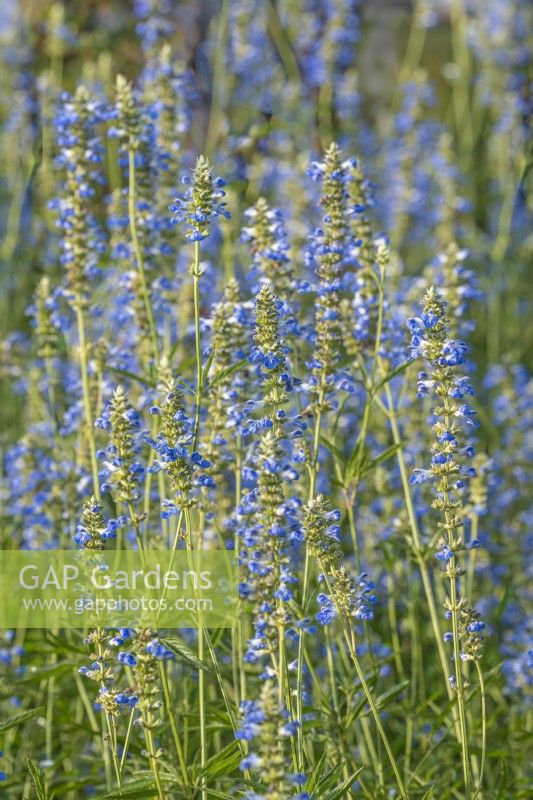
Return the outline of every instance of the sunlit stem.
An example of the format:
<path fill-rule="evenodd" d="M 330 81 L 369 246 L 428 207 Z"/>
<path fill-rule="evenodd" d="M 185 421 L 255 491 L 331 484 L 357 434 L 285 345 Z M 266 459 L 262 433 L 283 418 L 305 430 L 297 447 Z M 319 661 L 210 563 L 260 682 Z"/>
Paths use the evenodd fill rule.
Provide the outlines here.
<path fill-rule="evenodd" d="M 194 242 L 194 261 L 192 273 L 193 277 L 193 295 L 195 326 L 196 379 L 196 407 L 193 442 L 193 452 L 196 448 L 199 436 L 202 390 L 203 390 L 202 381 L 202 367 L 201 344 L 200 321 L 200 300 L 199 289 L 200 267 L 200 250 L 199 241 Z"/>
<path fill-rule="evenodd" d="M 94 423 L 91 402 L 89 385 L 87 355 L 87 350 L 84 315 L 81 305 L 81 298 L 78 297 L 76 304 L 76 314 L 78 334 L 78 343 L 80 367 L 82 386 L 83 404 L 90 458 L 92 475 L 94 496 L 99 502 L 101 497 L 98 470 L 94 429 Z"/>
<path fill-rule="evenodd" d="M 128 212 L 130 232 L 141 288 L 150 334 L 152 344 L 153 366 L 154 375 L 157 371 L 159 360 L 159 355 L 158 340 L 146 278 L 143 255 L 138 236 L 136 220 L 136 192 L 135 169 L 135 151 L 133 145 L 133 137 L 130 137 L 130 145 L 128 151 Z"/>

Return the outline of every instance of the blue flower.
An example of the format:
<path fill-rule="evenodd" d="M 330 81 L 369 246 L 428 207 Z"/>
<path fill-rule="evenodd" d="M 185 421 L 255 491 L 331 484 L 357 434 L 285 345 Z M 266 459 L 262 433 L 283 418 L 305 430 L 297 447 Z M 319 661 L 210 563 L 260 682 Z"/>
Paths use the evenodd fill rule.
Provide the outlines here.
<path fill-rule="evenodd" d="M 447 562 L 454 558 L 454 553 L 448 546 L 444 546 L 434 555 L 438 559 Z"/>
<path fill-rule="evenodd" d="M 333 600 L 331 596 L 321 593 L 317 596 L 317 600 L 320 605 L 320 610 L 316 615 L 316 619 L 323 625 L 328 625 L 337 617 L 338 613 Z"/>
<path fill-rule="evenodd" d="M 251 769 L 255 769 L 261 766 L 262 762 L 261 758 L 255 753 L 251 753 L 243 758 L 239 765 L 239 770 L 244 771 Z"/>
<path fill-rule="evenodd" d="M 132 653 L 127 651 L 123 651 L 118 653 L 118 662 L 123 665 L 131 667 L 135 667 L 138 664 L 136 656 Z"/>

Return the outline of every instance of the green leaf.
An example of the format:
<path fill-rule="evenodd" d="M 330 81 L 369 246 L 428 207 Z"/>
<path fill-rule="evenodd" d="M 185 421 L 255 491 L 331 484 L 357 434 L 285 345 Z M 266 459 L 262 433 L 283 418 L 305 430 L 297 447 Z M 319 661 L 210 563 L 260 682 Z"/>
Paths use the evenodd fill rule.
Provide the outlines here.
<path fill-rule="evenodd" d="M 379 696 L 376 700 L 376 707 L 380 710 L 387 706 L 390 700 L 391 700 L 398 695 L 409 685 L 410 681 L 409 680 L 405 680 L 395 685 L 385 692 Z"/>
<path fill-rule="evenodd" d="M 243 367 L 247 363 L 247 359 L 242 359 L 234 364 L 217 372 L 206 388 L 208 389 L 212 388 L 229 376 L 236 372 Z"/>
<path fill-rule="evenodd" d="M 372 394 L 376 394 L 379 390 L 382 387 L 389 382 L 392 378 L 406 370 L 413 362 L 409 360 L 410 361 L 404 362 L 387 374 L 372 390 Z"/>
<path fill-rule="evenodd" d="M 48 630 L 45 634 L 45 638 L 46 644 L 51 646 L 51 648 L 55 653 L 64 652 L 69 652 L 79 654 L 86 656 L 87 652 L 86 648 L 79 646 L 77 646 Z"/>
<path fill-rule="evenodd" d="M 0 722 L 0 732 L 4 732 L 18 725 L 43 713 L 45 707 L 40 707 L 19 713 Z"/>
<path fill-rule="evenodd" d="M 339 800 L 346 797 L 346 794 L 358 776 L 362 771 L 366 767 L 362 766 L 357 770 L 347 779 L 341 784 L 334 789 L 330 791 L 323 796 L 323 800 Z"/>
<path fill-rule="evenodd" d="M 214 778 L 223 775 L 228 775 L 234 772 L 238 767 L 243 757 L 239 746 L 237 742 L 232 742 L 220 751 L 221 752 L 210 758 L 205 765 L 204 772 L 209 777 Z"/>
<path fill-rule="evenodd" d="M 64 661 L 53 664 L 47 665 L 29 672 L 18 682 L 21 684 L 25 684 L 38 681 L 65 674 L 72 671 L 72 668 L 80 665 L 75 662 L 68 662 Z"/>
<path fill-rule="evenodd" d="M 332 442 L 325 438 L 326 437 L 321 436 L 320 439 L 321 444 L 325 446 L 338 460 L 342 462 L 344 458 L 342 451 L 337 448 Z"/>
<path fill-rule="evenodd" d="M 211 673 L 211 669 L 208 664 L 200 660 L 197 656 L 182 639 L 175 637 L 162 640 L 164 645 L 168 647 L 175 655 L 179 660 L 198 670 L 202 670 L 208 673 Z"/>
<path fill-rule="evenodd" d="M 326 749 L 324 749 L 316 765 L 308 779 L 306 786 L 310 792 L 317 786 L 322 772 L 327 755 Z"/>
<path fill-rule="evenodd" d="M 322 798 L 327 790 L 329 790 L 341 775 L 343 764 L 339 764 L 328 770 L 324 775 L 320 776 L 316 783 L 316 796 Z"/>
<path fill-rule="evenodd" d="M 403 442 L 399 442 L 393 445 L 392 445 L 384 451 L 378 456 L 370 461 L 368 463 L 363 469 L 362 474 L 364 474 L 369 471 L 382 462 L 387 460 L 393 456 L 402 446 Z"/>
<path fill-rule="evenodd" d="M 155 383 L 143 377 L 129 371 L 115 367 L 108 367 L 111 371 L 116 373 L 131 380 L 138 382 L 145 386 L 152 388 L 155 388 Z"/>
<path fill-rule="evenodd" d="M 124 800 L 142 800 L 142 798 L 155 796 L 159 793 L 153 780 L 149 779 L 142 779 L 131 782 L 104 794 L 98 796 L 96 800 L 120 800 L 124 797 Z"/>
<path fill-rule="evenodd" d="M 201 386 L 204 387 L 208 376 L 210 371 L 214 356 L 214 350 L 211 350 L 207 359 L 206 363 L 203 365 L 201 373 Z"/>
<path fill-rule="evenodd" d="M 48 792 L 46 786 L 43 773 L 31 759 L 27 756 L 27 767 L 29 772 L 32 785 L 38 800 L 53 800 L 54 796 L 53 792 Z"/>
<path fill-rule="evenodd" d="M 177 380 L 176 383 L 179 387 L 180 386 L 194 396 L 196 393 L 194 389 L 188 384 L 185 381 Z"/>
<path fill-rule="evenodd" d="M 358 440 L 346 464 L 345 473 L 345 484 L 349 483 L 357 474 L 361 474 L 367 457 L 367 449 L 363 441 Z"/>

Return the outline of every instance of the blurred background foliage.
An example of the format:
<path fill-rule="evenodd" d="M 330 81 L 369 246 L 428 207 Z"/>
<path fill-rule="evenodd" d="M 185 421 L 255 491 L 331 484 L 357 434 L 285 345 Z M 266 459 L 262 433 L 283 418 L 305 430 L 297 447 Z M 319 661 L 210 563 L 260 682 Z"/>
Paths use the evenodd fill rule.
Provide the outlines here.
<path fill-rule="evenodd" d="M 530 137 L 531 79 L 527 3 L 467 0 L 378 0 L 342 4 L 347 19 L 336 19 L 331 2 L 192 0 L 176 2 L 45 2 L 2 0 L 0 7 L 0 248 L 2 334 L 29 328 L 25 310 L 41 274 L 60 275 L 54 217 L 46 208 L 55 191 L 54 115 L 59 97 L 81 82 L 111 98 L 117 72 L 136 80 L 164 39 L 170 45 L 173 62 L 188 75 L 186 98 L 188 123 L 183 150 L 184 170 L 198 153 L 206 152 L 229 183 L 234 223 L 221 254 L 220 275 L 230 275 L 239 261 L 238 214 L 262 193 L 279 203 L 281 159 L 291 154 L 295 167 L 293 181 L 333 138 L 363 159 L 365 171 L 375 185 L 376 211 L 406 273 L 420 274 L 446 241 L 454 237 L 467 248 L 488 301 L 477 308 L 477 326 L 472 340 L 481 370 L 488 363 L 532 365 L 531 271 L 531 144 Z M 289 228 L 295 248 L 302 242 L 296 193 L 280 192 L 293 216 Z M 14 349 L 11 341 L 3 353 L 3 392 L 9 397 Z M 19 409 L 7 401 L 2 408 L 2 430 L 15 432 Z"/>

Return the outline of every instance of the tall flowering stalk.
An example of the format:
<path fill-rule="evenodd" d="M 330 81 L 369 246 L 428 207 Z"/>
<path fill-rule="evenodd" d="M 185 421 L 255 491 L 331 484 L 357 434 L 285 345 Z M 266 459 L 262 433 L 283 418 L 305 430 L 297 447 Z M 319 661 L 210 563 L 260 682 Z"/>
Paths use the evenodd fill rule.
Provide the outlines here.
<path fill-rule="evenodd" d="M 373 618 L 372 606 L 377 599 L 373 593 L 374 583 L 368 581 L 365 572 L 355 578 L 342 564 L 339 564 L 342 552 L 340 541 L 339 511 L 332 508 L 324 496 L 318 495 L 303 508 L 301 525 L 307 550 L 316 560 L 328 589 L 328 593 L 321 593 L 316 597 L 321 607 L 316 619 L 323 625 L 331 624 L 336 618 L 340 622 L 350 655 L 388 757 L 402 798 L 406 799 L 408 795 L 390 743 L 380 718 L 379 712 L 357 654 L 353 620 L 367 621 Z"/>
<path fill-rule="evenodd" d="M 248 419 L 243 435 L 258 434 L 253 471 L 247 473 L 256 486 L 244 499 L 239 509 L 240 516 L 250 519 L 241 532 L 243 548 L 241 560 L 245 577 L 241 588 L 245 596 L 253 600 L 255 634 L 246 657 L 252 662 L 268 653 L 277 666 L 280 701 L 284 700 L 285 662 L 285 636 L 290 620 L 287 603 L 294 596 L 290 585 L 296 581 L 290 569 L 289 544 L 297 529 L 292 498 L 287 497 L 285 484 L 298 478 L 298 474 L 291 462 L 294 456 L 291 439 L 298 434 L 297 423 L 292 433 L 285 409 L 289 401 L 289 394 L 293 389 L 293 382 L 287 370 L 285 350 L 279 335 L 279 316 L 276 299 L 268 285 L 264 284 L 258 292 L 255 305 L 255 344 L 249 359 L 257 368 L 260 381 L 260 400 L 256 403 L 261 417 Z"/>
<path fill-rule="evenodd" d="M 130 677 L 140 713 L 137 723 L 143 730 L 146 746 L 143 753 L 148 759 L 155 784 L 159 800 L 165 800 L 166 794 L 160 772 L 159 763 L 163 752 L 161 748 L 156 748 L 155 735 L 162 725 L 160 713 L 161 703 L 159 681 L 165 670 L 159 668 L 165 660 L 173 658 L 173 654 L 160 642 L 154 631 L 146 628 L 135 634 L 129 630 L 111 642 L 118 647 L 131 638 L 131 648 L 118 652 L 118 663 L 124 666 Z"/>
<path fill-rule="evenodd" d="M 335 376 L 343 350 L 342 290 L 345 268 L 350 263 L 349 246 L 351 240 L 348 223 L 349 216 L 347 183 L 349 179 L 347 170 L 348 162 L 342 160 L 341 150 L 334 141 L 328 148 L 322 162 L 313 162 L 308 173 L 314 181 L 321 184 L 320 206 L 323 211 L 322 226 L 314 231 L 307 253 L 307 259 L 314 268 L 317 277 L 314 336 L 314 347 L 311 361 L 308 365 L 312 373 L 309 383 L 311 398 L 310 408 L 315 415 L 309 467 L 309 482 L 308 501 L 314 499 L 316 482 L 319 467 L 318 458 L 323 415 L 333 408 L 329 398 L 334 389 Z M 304 645 L 304 630 L 300 635 L 298 657 L 298 686 L 297 690 L 298 720 L 302 718 L 302 688 Z M 306 549 L 302 594 L 302 608 L 306 608 L 309 581 L 309 554 Z M 303 759 L 303 737 L 299 735 L 299 760 L 301 766 Z"/>
<path fill-rule="evenodd" d="M 260 385 L 260 398 L 252 404 L 257 414 L 246 422 L 244 435 L 258 434 L 252 465 L 243 471 L 247 481 L 254 486 L 243 498 L 237 512 L 242 520 L 239 532 L 241 539 L 240 561 L 242 570 L 241 595 L 252 602 L 254 633 L 244 657 L 246 662 L 264 664 L 260 677 L 269 683 L 263 687 L 259 705 L 245 700 L 242 707 L 246 717 L 257 708 L 261 717 L 282 721 L 286 736 L 293 735 L 299 728 L 297 721 L 290 721 L 291 707 L 291 693 L 287 681 L 288 666 L 286 653 L 288 637 L 294 634 L 293 616 L 290 608 L 297 580 L 292 571 L 290 545 L 299 538 L 298 511 L 300 499 L 288 495 L 286 486 L 299 478 L 295 465 L 300 457 L 292 444 L 301 437 L 301 421 L 288 418 L 286 410 L 294 384 L 288 372 L 284 345 L 280 339 L 278 303 L 269 285 L 264 283 L 257 294 L 255 306 L 255 344 L 249 359 L 256 366 Z M 275 780 L 276 772 L 268 773 L 275 766 L 268 758 L 271 730 L 268 726 L 257 730 L 263 757 L 246 759 L 243 768 L 259 767 L 263 781 L 269 785 Z M 281 763 L 285 761 L 282 742 L 276 744 Z M 273 691 L 277 693 L 275 708 L 269 699 Z M 265 711 L 264 702 L 269 705 L 270 711 Z M 285 792 L 278 797 L 288 797 Z"/>
<path fill-rule="evenodd" d="M 100 141 L 96 134 L 96 127 L 103 117 L 101 111 L 84 87 L 79 87 L 74 96 L 66 98 L 56 121 L 59 150 L 58 165 L 64 170 L 65 178 L 62 196 L 52 201 L 50 205 L 59 212 L 58 226 L 62 232 L 62 253 L 61 260 L 66 270 L 64 296 L 76 315 L 78 338 L 78 353 L 82 385 L 85 422 L 91 464 L 94 495 L 99 500 L 100 495 L 94 431 L 94 415 L 89 383 L 85 315 L 89 305 L 90 290 L 89 279 L 96 267 L 103 246 L 101 232 L 92 213 L 92 201 L 101 178 L 98 167 L 102 160 L 102 149 Z"/>
<path fill-rule="evenodd" d="M 315 425 L 310 476 L 309 498 L 314 497 L 317 468 L 317 463 L 322 415 L 332 408 L 326 398 L 333 388 L 335 375 L 342 352 L 343 331 L 341 303 L 344 270 L 346 266 L 349 238 L 348 219 L 347 164 L 342 161 L 341 152 L 334 142 L 326 152 L 323 162 L 314 162 L 309 173 L 314 180 L 321 182 L 321 195 L 320 204 L 323 210 L 322 226 L 314 231 L 308 258 L 314 263 L 318 280 L 315 319 L 315 342 L 311 366 L 313 377 L 311 381 L 313 400 L 312 407 L 315 414 Z"/>
<path fill-rule="evenodd" d="M 230 214 L 221 198 L 225 196 L 223 178 L 213 178 L 211 166 L 205 156 L 199 156 L 191 177 L 185 175 L 181 182 L 189 187 L 186 192 L 177 197 L 169 208 L 174 214 L 172 222 L 184 224 L 188 241 L 194 243 L 194 261 L 192 267 L 195 335 L 196 371 L 196 413 L 193 440 L 193 450 L 198 442 L 200 423 L 203 382 L 200 321 L 200 279 L 202 272 L 200 261 L 200 242 L 209 237 L 212 220 L 219 215 L 229 219 Z"/>
<path fill-rule="evenodd" d="M 111 634 L 99 627 L 89 633 L 84 642 L 91 648 L 90 659 L 90 666 L 83 666 L 77 671 L 83 676 L 98 683 L 100 688 L 98 696 L 107 732 L 102 737 L 102 746 L 105 759 L 108 749 L 111 754 L 116 780 L 119 787 L 122 783 L 122 769 L 117 746 L 116 720 L 123 711 L 129 708 L 134 709 L 138 700 L 135 694 L 121 692 L 113 686 L 115 672 L 111 665 L 113 652 L 110 646 Z M 96 554 L 104 549 L 107 541 L 114 538 L 116 534 L 116 521 L 105 521 L 101 504 L 93 496 L 85 502 L 82 514 L 74 538 L 76 543 L 90 554 Z"/>
<path fill-rule="evenodd" d="M 140 429 L 139 414 L 131 405 L 123 388 L 119 386 L 114 392 L 111 402 L 97 421 L 98 426 L 109 431 L 110 443 L 102 455 L 104 461 L 102 489 L 111 491 L 116 502 L 126 504 L 130 521 L 134 529 L 138 548 L 144 565 L 143 552 L 148 544 L 142 537 L 140 525 L 144 515 L 136 511 L 135 506 L 141 495 L 140 478 L 145 470 L 140 462 L 138 441 Z M 165 796 L 160 772 L 159 761 L 162 752 L 155 747 L 154 732 L 161 726 L 156 713 L 160 705 L 160 694 L 159 679 L 163 682 L 166 693 L 166 673 L 158 668 L 157 661 L 171 656 L 150 629 L 143 629 L 134 637 L 131 651 L 119 653 L 118 661 L 127 668 L 132 668 L 135 681 L 135 693 L 138 698 L 141 715 L 139 723 L 143 729 L 146 747 L 143 753 L 147 758 L 152 772 L 160 800 Z"/>
<path fill-rule="evenodd" d="M 471 788 L 469 747 L 465 708 L 465 679 L 462 668 L 462 661 L 479 661 L 484 624 L 479 615 L 458 592 L 459 579 L 466 571 L 460 560 L 467 547 L 478 546 L 478 541 L 465 545 L 463 522 L 466 511 L 463 496 L 466 482 L 477 473 L 469 463 L 474 453 L 473 448 L 466 445 L 461 422 L 476 426 L 475 411 L 463 400 L 474 393 L 469 377 L 459 375 L 456 368 L 464 363 L 468 348 L 464 342 L 449 339 L 446 304 L 437 290 L 431 286 L 424 297 L 422 316 L 409 321 L 412 338 L 412 356 L 423 356 L 429 370 L 418 375 L 419 396 L 431 395 L 435 401 L 431 465 L 429 469 L 416 469 L 409 480 L 413 484 L 429 482 L 433 485 L 435 496 L 432 505 L 439 515 L 436 558 L 444 564 L 444 576 L 449 580 L 449 595 L 445 601 L 445 617 L 452 622 L 452 631 L 445 634 L 445 641 L 453 641 L 454 674 L 450 678 L 450 684 L 456 693 L 460 724 L 463 768 L 466 797 L 470 797 Z"/>
<path fill-rule="evenodd" d="M 175 199 L 169 208 L 174 214 L 172 222 L 184 224 L 187 241 L 194 243 L 194 259 L 192 267 L 195 340 L 196 372 L 196 406 L 194 426 L 192 438 L 192 452 L 196 452 L 200 434 L 200 427 L 204 381 L 202 358 L 200 306 L 200 278 L 202 274 L 200 259 L 200 242 L 209 237 L 212 220 L 218 216 L 230 217 L 222 198 L 226 195 L 222 187 L 226 184 L 222 178 L 213 178 L 211 166 L 205 157 L 199 156 L 191 177 L 185 176 L 181 182 L 189 187 L 185 192 Z M 203 768 L 206 762 L 205 676 L 203 670 L 199 672 L 200 719 L 200 759 Z M 200 630 L 198 638 L 198 655 L 201 660 L 204 654 L 204 633 Z M 185 516 L 187 522 L 188 538 L 191 534 L 190 511 L 186 508 Z M 199 547 L 203 542 L 203 529 L 199 533 Z M 202 789 L 202 800 L 208 795 Z M 206 476 L 207 480 L 214 483 L 213 479 Z"/>
<path fill-rule="evenodd" d="M 289 245 L 284 228 L 282 213 L 278 208 L 271 208 L 264 197 L 260 197 L 254 206 L 245 212 L 247 222 L 242 231 L 242 239 L 248 242 L 253 256 L 253 271 L 261 281 L 269 282 L 277 298 L 285 303 L 290 301 L 294 292 L 294 267 L 287 253 Z"/>
<path fill-rule="evenodd" d="M 242 405 L 243 391 L 248 382 L 248 370 L 234 370 L 244 359 L 247 351 L 250 322 L 250 303 L 243 301 L 241 290 L 236 280 L 231 279 L 225 287 L 222 298 L 214 305 L 210 322 L 212 357 L 206 405 L 206 421 L 202 431 L 200 450 L 210 464 L 209 473 L 215 480 L 223 477 L 226 469 L 233 468 L 235 475 L 236 504 L 240 503 L 240 491 L 242 450 L 241 435 L 236 418 Z M 207 499 L 206 509 L 213 510 L 214 504 Z M 223 498 L 217 498 L 217 504 Z"/>
<path fill-rule="evenodd" d="M 151 407 L 151 413 L 157 415 L 161 421 L 161 428 L 156 440 L 149 440 L 156 453 L 156 460 L 150 469 L 154 471 L 164 470 L 172 495 L 170 499 L 162 498 L 162 510 L 160 515 L 162 519 L 178 515 L 176 531 L 172 547 L 176 550 L 181 534 L 181 522 L 185 519 L 185 537 L 187 550 L 193 550 L 191 510 L 197 504 L 197 496 L 193 493 L 193 489 L 214 485 L 214 478 L 202 471 L 210 467 L 210 462 L 203 458 L 196 450 L 192 450 L 194 435 L 191 430 L 191 424 L 186 414 L 183 395 L 179 390 L 170 372 L 165 377 L 163 385 L 163 400 L 160 406 Z M 200 758 L 203 766 L 206 762 L 206 729 L 205 680 L 202 669 L 199 674 Z M 198 633 L 198 654 L 200 661 L 204 656 L 204 632 L 201 627 Z M 169 693 L 163 669 L 161 674 L 166 699 Z M 180 745 L 175 735 L 176 749 L 182 762 Z M 198 545 L 202 546 L 202 531 Z"/>
<path fill-rule="evenodd" d="M 298 787 L 305 783 L 307 777 L 300 773 L 290 773 L 289 761 L 286 754 L 286 743 L 295 732 L 294 723 L 290 722 L 288 713 L 279 699 L 278 693 L 272 681 L 265 680 L 258 701 L 244 701 L 241 706 L 241 724 L 237 732 L 237 739 L 251 743 L 254 749 L 240 762 L 240 769 L 254 771 L 258 777 L 265 793 L 248 795 L 256 800 L 309 800 L 309 793 L 298 791 Z"/>
<path fill-rule="evenodd" d="M 116 132 L 124 142 L 127 151 L 128 175 L 128 215 L 131 239 L 151 338 L 153 362 L 153 371 L 156 372 L 159 361 L 159 347 L 157 330 L 154 318 L 145 267 L 145 256 L 138 229 L 137 216 L 139 212 L 138 190 L 136 178 L 136 170 L 140 165 L 147 174 L 150 155 L 147 151 L 147 142 L 141 113 L 135 101 L 131 84 L 124 77 L 119 75 L 116 82 L 116 111 L 118 126 Z"/>
<path fill-rule="evenodd" d="M 128 510 L 131 522 L 134 526 L 138 547 L 141 552 L 144 548 L 139 525 L 142 518 L 135 510 L 135 504 L 141 495 L 140 477 L 144 472 L 144 468 L 139 459 L 139 446 L 137 440 L 140 427 L 139 413 L 131 406 L 123 386 L 115 388 L 111 401 L 96 421 L 96 427 L 109 431 L 110 442 L 106 449 L 99 453 L 103 461 L 103 468 L 100 473 L 102 481 L 102 490 L 111 492 L 116 502 L 124 504 Z"/>

